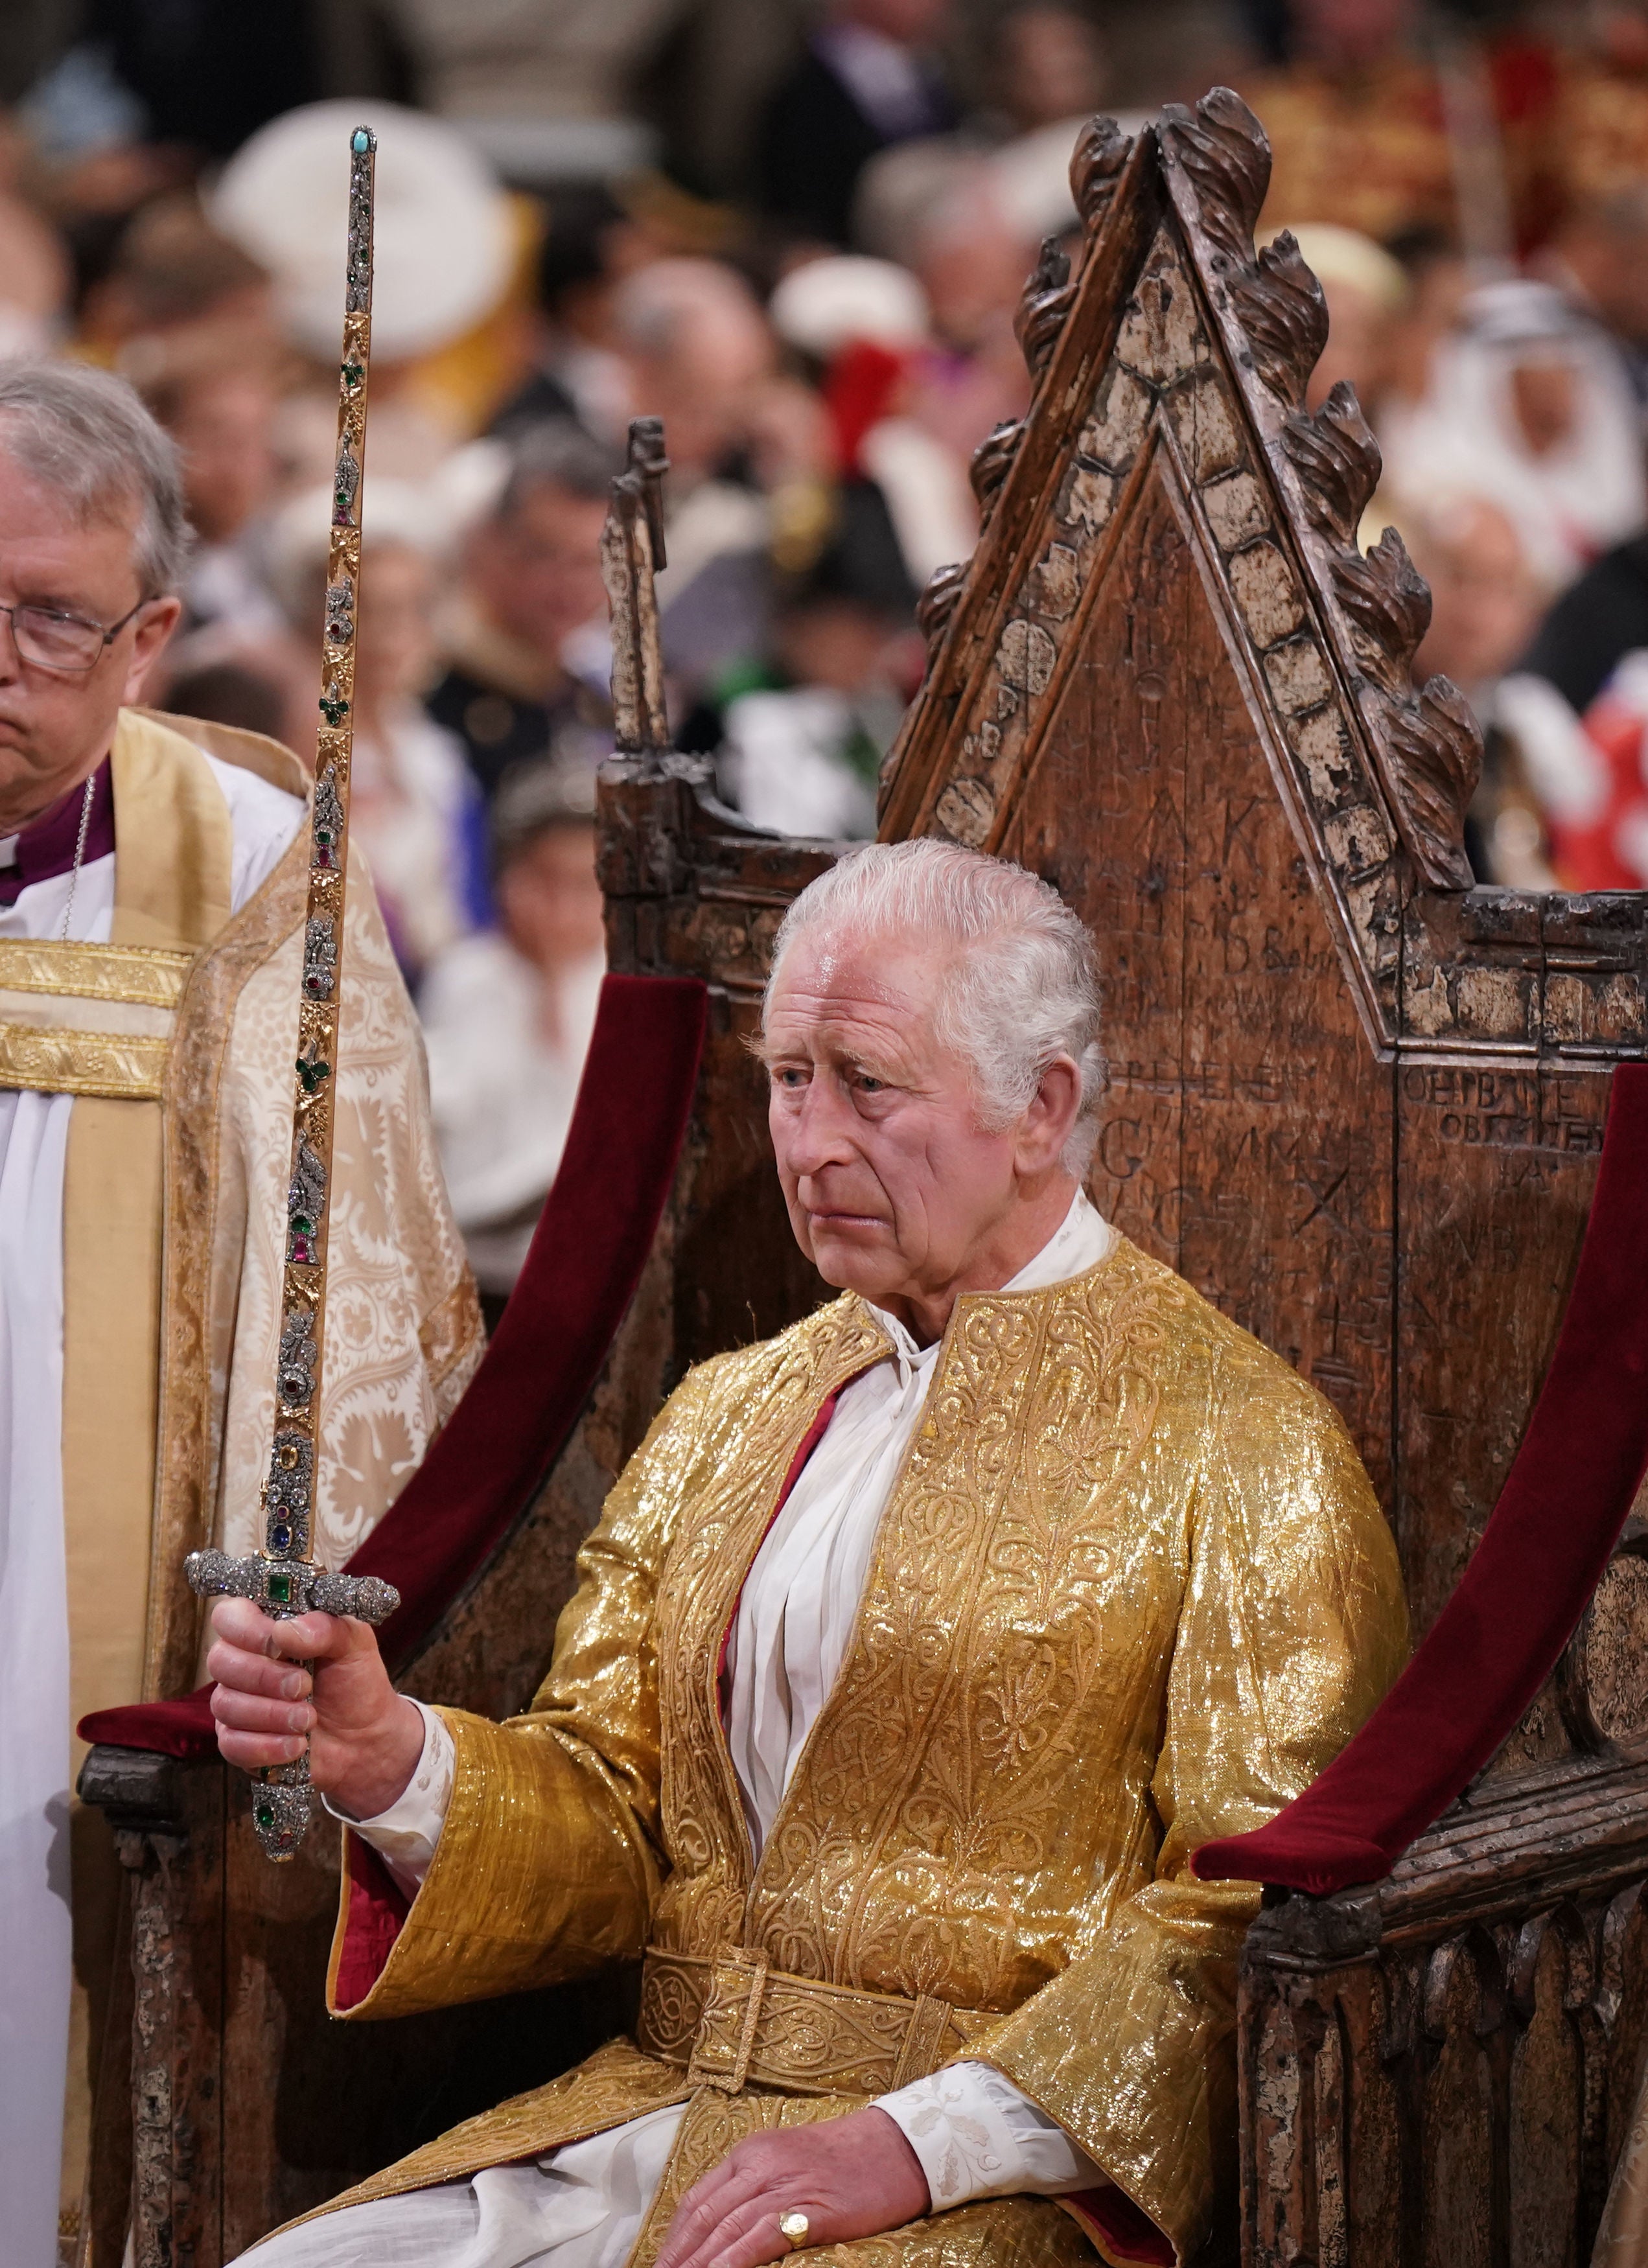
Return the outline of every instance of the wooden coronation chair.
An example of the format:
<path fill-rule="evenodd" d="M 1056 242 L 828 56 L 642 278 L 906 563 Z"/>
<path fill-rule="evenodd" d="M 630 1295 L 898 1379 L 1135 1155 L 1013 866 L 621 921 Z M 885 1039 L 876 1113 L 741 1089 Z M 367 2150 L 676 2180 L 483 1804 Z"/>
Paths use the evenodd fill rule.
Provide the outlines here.
<path fill-rule="evenodd" d="M 1320 289 L 1287 238 L 1254 256 L 1269 151 L 1252 115 L 1223 90 L 1129 139 L 1095 120 L 1071 169 L 1083 234 L 1073 261 L 1050 247 L 1026 291 L 1018 331 L 1035 386 L 1027 417 L 985 443 L 973 470 L 985 527 L 973 562 L 937 576 L 922 602 L 931 667 L 885 771 L 882 836 L 937 834 L 1018 858 L 1054 880 L 1099 938 L 1111 1072 L 1090 1187 L 1104 1212 L 1313 1380 L 1343 1413 L 1394 1526 L 1421 1651 L 1402 1683 L 1345 1756 L 1269 1830 L 1203 1852 L 1202 1865 L 1269 1884 L 1240 1978 L 1243 2261 L 1257 2268 L 1581 2268 L 1633 2104 L 1648 2010 L 1647 1531 L 1629 1515 L 1648 1447 L 1648 971 L 1644 900 L 1474 887 L 1460 831 L 1480 755 L 1474 724 L 1453 688 L 1409 679 L 1430 599 L 1394 536 L 1357 547 L 1379 458 L 1348 388 L 1304 408 L 1328 323 Z M 623 2014 L 622 1988 L 443 2017 L 457 2076 L 433 2104 L 408 2087 L 435 2036 L 393 2023 L 337 2035 L 316 2012 L 335 1852 L 315 1845 L 283 1878 L 260 1872 L 233 1786 L 212 1761 L 94 1749 L 85 1787 L 120 1823 L 136 1889 L 137 2261 L 205 2267 L 474 2104 L 562 2068 Z M 771 1167 L 759 1072 L 747 1051 L 777 921 L 836 850 L 758 833 L 715 804 L 703 766 L 667 752 L 654 688 L 629 687 L 644 724 L 603 784 L 601 856 L 614 969 L 708 1001 L 703 1060 L 661 1226 L 583 1415 L 513 1469 L 404 1676 L 419 1695 L 499 1711 L 522 1703 L 543 1663 L 577 1537 L 662 1392 L 687 1365 L 805 1314 L 820 1288 L 793 1246 Z M 436 1522 L 460 1450 L 482 1448 L 463 1408 L 407 1495 Z M 630 651 L 646 623 L 648 521 L 630 494 Z M 570 1204 L 540 1231 L 539 1282 L 570 1263 L 581 1227 Z M 488 1357 L 498 1395 L 531 1374 L 527 1320 L 511 1366 Z M 564 1402 L 581 1375 L 555 1341 L 550 1365 Z M 214 1982 L 197 2009 L 178 1984 L 206 1963 Z"/>

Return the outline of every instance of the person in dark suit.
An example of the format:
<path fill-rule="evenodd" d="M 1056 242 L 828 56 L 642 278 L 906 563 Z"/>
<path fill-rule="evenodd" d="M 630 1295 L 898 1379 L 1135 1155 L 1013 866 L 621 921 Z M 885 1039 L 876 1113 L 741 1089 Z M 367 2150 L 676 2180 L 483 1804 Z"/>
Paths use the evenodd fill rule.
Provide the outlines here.
<path fill-rule="evenodd" d="M 958 120 L 954 103 L 928 50 L 946 27 L 951 0 L 835 0 L 825 22 L 809 40 L 802 57 L 770 98 L 762 120 L 758 154 L 758 191 L 764 212 L 797 237 L 843 247 L 850 242 L 852 202 L 859 175 L 872 157 L 895 143 L 949 131 Z"/>
<path fill-rule="evenodd" d="M 511 766 L 549 754 L 563 762 L 593 766 L 610 747 L 610 711 L 601 693 L 567 666 L 565 641 L 604 609 L 598 547 L 614 476 L 622 460 L 567 418 L 531 426 L 513 438 L 510 474 L 494 511 L 468 539 L 460 603 L 446 648 L 445 672 L 425 699 L 431 716 L 461 741 L 471 770 L 489 803 Z"/>

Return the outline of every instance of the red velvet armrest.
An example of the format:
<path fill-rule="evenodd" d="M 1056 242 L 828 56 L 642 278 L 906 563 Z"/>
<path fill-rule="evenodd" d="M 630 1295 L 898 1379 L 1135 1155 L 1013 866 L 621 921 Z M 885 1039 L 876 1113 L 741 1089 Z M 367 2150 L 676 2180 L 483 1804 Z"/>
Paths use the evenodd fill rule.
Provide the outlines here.
<path fill-rule="evenodd" d="M 1401 1678 L 1355 1739 L 1307 1790 L 1261 1830 L 1201 1845 L 1192 1860 L 1198 1877 L 1248 1879 L 1320 1894 L 1384 1876 L 1408 1846 L 1442 1815 L 1515 1728 L 1558 1659 L 1613 1551 L 1648 1464 L 1648 1064 L 1616 1067 L 1596 1189 L 1579 1260 L 1552 1361 L 1524 1439 L 1483 1535 L 1459 1584 Z"/>

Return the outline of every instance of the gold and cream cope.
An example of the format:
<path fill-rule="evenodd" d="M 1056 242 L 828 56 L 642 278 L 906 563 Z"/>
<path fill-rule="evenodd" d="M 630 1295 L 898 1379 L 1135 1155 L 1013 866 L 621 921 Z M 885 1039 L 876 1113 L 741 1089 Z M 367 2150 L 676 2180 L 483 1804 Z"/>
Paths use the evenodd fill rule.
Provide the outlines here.
<path fill-rule="evenodd" d="M 386 1581 L 330 1572 L 313 1559 L 320 1405 L 324 1358 L 328 1220 L 342 985 L 341 957 L 347 871 L 355 642 L 358 613 L 361 502 L 370 357 L 375 136 L 364 126 L 352 133 L 345 319 L 341 366 L 338 438 L 322 644 L 322 682 L 294 1080 L 294 1116 L 273 1445 L 262 1494 L 263 1550 L 239 1560 L 214 1549 L 190 1554 L 187 1576 L 198 1594 L 249 1597 L 275 1618 L 291 1618 L 314 1609 L 379 1624 L 399 1605 L 398 1593 Z M 261 1847 L 276 1860 L 294 1856 L 309 1823 L 312 1800 L 307 1756 L 259 1775 L 253 1816 Z"/>

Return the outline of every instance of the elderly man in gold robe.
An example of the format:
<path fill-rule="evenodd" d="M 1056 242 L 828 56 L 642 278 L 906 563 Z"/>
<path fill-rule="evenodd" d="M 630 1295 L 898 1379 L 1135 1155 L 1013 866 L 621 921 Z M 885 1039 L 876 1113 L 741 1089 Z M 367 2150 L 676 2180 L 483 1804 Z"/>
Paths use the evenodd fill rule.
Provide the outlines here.
<path fill-rule="evenodd" d="M 127 386 L 89 369 L 11 363 L 0 371 L 0 1905 L 9 1934 L 0 2036 L 0 2252 L 18 2268 L 75 2258 L 100 1989 L 107 1979 L 116 1868 L 107 1823 L 72 1803 L 77 1723 L 86 1712 L 185 1691 L 196 1682 L 202 1626 L 180 1569 L 192 1545 L 257 1548 L 259 1490 L 272 1435 L 305 869 L 307 778 L 276 743 L 128 707 L 176 621 L 188 535 L 173 449 Z M 340 1564 L 387 1507 L 454 1403 L 481 1350 L 478 1310 L 435 1162 L 416 1028 L 364 876 L 351 888 L 344 961 L 331 1297 L 336 1328 L 320 1418 L 329 1484 L 319 1507 L 320 1552 Z"/>
<path fill-rule="evenodd" d="M 1235 2185 L 1234 1980 L 1255 1888 L 1195 1879 L 1196 1845 L 1266 1821 L 1335 1756 L 1402 1662 L 1405 1624 L 1393 1542 L 1340 1419 L 1294 1372 L 1101 1219 L 1082 1191 L 1102 1075 L 1093 944 L 1055 891 L 1020 869 L 951 845 L 916 841 L 855 852 L 806 889 L 780 930 L 763 1021 L 773 1145 L 796 1236 L 838 1298 L 774 1340 L 717 1358 L 680 1385 L 605 1506 L 533 1710 L 503 1726 L 395 1696 L 365 1626 L 313 1618 L 274 1626 L 246 1601 L 215 1608 L 214 1704 L 224 1754 L 251 1767 L 313 1751 L 313 1777 L 349 1825 L 347 1883 L 329 1983 L 337 2014 L 372 2019 L 533 1986 L 644 1955 L 639 2024 L 575 2071 L 456 2130 L 252 2252 L 255 2268 L 748 2268 L 818 2247 L 845 2264 L 1185 2261 L 1230 2227 Z"/>

